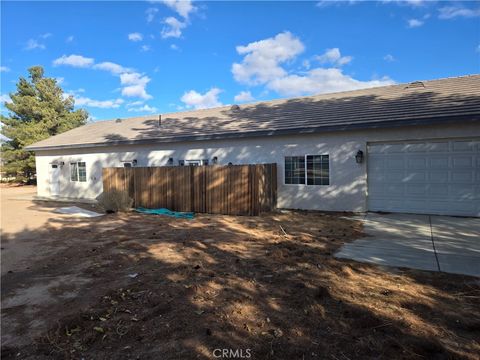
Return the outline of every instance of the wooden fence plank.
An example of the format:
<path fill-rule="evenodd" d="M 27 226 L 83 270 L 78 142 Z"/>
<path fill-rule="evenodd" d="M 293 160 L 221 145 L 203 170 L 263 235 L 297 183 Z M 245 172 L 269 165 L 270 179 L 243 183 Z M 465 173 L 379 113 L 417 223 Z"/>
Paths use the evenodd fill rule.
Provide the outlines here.
<path fill-rule="evenodd" d="M 165 207 L 177 211 L 188 211 L 236 215 L 257 215 L 264 211 L 270 211 L 276 207 L 277 197 L 277 171 L 276 164 L 258 164 L 256 165 L 241 165 L 221 166 L 217 165 L 197 167 L 180 166 L 172 167 L 103 168 L 102 175 L 104 192 L 115 190 L 127 192 L 134 202 L 135 207 L 145 207 L 156 208 Z"/>

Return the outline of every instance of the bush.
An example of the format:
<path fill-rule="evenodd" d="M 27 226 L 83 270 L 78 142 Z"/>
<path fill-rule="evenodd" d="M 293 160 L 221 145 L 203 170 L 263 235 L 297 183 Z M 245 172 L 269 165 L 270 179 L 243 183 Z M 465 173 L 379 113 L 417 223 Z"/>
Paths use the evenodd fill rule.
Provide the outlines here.
<path fill-rule="evenodd" d="M 99 205 L 108 213 L 123 211 L 127 211 L 131 208 L 133 204 L 133 200 L 129 197 L 127 192 L 123 191 L 115 190 L 111 190 L 101 194 L 97 199 Z"/>

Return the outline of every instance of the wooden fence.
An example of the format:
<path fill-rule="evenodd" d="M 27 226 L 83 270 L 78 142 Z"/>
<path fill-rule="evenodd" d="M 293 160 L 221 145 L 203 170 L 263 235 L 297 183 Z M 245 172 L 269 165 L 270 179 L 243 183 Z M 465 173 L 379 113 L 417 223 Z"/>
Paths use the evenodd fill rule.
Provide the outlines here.
<path fill-rule="evenodd" d="M 277 193 L 277 173 L 276 164 L 256 164 L 258 165 L 204 166 L 138 167 L 126 168 L 103 168 L 103 191 L 115 189 L 128 192 L 129 196 L 134 200 L 134 207 L 159 208 L 166 208 L 177 211 L 191 211 L 195 212 L 237 215 L 257 215 L 263 211 L 270 211 L 276 207 Z"/>

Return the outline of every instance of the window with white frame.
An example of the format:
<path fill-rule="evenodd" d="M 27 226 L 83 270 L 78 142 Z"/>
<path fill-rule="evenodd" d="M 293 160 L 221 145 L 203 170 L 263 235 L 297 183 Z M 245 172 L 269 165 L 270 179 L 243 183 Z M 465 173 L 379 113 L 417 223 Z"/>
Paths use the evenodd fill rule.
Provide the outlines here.
<path fill-rule="evenodd" d="M 84 182 L 86 182 L 86 163 L 84 162 L 72 162 L 74 163 L 70 163 L 70 167 L 71 181 Z"/>
<path fill-rule="evenodd" d="M 330 185 L 329 176 L 329 155 L 305 155 L 303 156 L 289 156 L 285 157 L 285 184 L 295 184 L 318 185 Z"/>

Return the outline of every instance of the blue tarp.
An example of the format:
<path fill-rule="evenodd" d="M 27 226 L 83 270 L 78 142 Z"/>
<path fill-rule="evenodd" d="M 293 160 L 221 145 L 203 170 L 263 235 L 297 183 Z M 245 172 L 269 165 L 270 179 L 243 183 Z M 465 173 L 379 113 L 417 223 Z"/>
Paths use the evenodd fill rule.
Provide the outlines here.
<path fill-rule="evenodd" d="M 135 208 L 135 211 L 141 213 L 157 215 L 164 215 L 182 219 L 193 219 L 195 214 L 192 212 L 180 212 L 174 211 L 164 208 L 153 209 L 149 209 L 141 207 L 137 207 L 139 208 Z"/>

